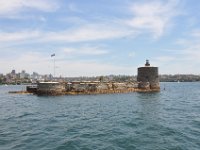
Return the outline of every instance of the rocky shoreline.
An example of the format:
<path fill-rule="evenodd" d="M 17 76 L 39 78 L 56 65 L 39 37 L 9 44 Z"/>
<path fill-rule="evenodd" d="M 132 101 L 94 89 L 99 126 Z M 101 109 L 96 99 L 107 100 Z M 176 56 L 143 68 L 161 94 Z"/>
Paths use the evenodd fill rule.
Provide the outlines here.
<path fill-rule="evenodd" d="M 76 82 L 68 83 L 50 82 L 42 82 L 37 85 L 33 86 L 28 86 L 26 87 L 26 91 L 12 91 L 8 93 L 17 94 L 32 94 L 41 96 L 42 95 L 48 95 L 52 96 L 63 95 L 86 95 L 105 94 L 110 94 L 123 93 L 142 92 L 159 92 L 160 90 L 160 88 L 156 88 L 152 89 L 148 86 L 149 87 L 138 88 L 138 83 L 134 82 L 125 82 L 121 83 L 111 82 L 106 82 L 102 83 L 98 82 Z"/>

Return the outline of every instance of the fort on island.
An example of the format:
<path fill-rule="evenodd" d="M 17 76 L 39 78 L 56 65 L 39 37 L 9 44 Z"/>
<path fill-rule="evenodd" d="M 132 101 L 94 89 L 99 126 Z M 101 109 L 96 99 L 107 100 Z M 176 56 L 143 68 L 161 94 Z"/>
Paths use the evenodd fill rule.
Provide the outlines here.
<path fill-rule="evenodd" d="M 104 82 L 100 80 L 101 81 L 88 81 L 60 82 L 40 82 L 35 86 L 27 86 L 26 92 L 38 95 L 69 95 L 90 94 L 105 94 L 120 93 L 141 92 L 158 92 L 160 91 L 159 78 L 158 71 L 158 67 L 152 67 L 147 59 L 144 67 L 140 67 L 138 68 L 137 81 L 123 82 L 114 82 L 110 81 Z"/>

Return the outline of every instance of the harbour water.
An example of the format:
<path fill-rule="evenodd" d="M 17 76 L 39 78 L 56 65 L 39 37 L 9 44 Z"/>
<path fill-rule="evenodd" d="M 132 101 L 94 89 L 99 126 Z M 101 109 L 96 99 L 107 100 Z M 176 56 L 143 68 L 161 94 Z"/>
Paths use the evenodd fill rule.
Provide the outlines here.
<path fill-rule="evenodd" d="M 161 92 L 155 93 L 139 93 L 117 94 L 87 95 L 50 97 L 44 96 L 8 94 L 8 91 L 13 91 L 25 89 L 25 86 L 0 86 L 0 150 L 77 150 L 81 149 L 88 150 L 121 150 L 125 149 L 136 150 L 200 150 L 200 82 L 194 83 L 161 83 Z"/>

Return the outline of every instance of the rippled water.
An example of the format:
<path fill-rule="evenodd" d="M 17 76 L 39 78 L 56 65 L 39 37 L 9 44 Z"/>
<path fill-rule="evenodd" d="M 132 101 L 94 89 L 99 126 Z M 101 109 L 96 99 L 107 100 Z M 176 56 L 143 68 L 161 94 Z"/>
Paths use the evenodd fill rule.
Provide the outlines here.
<path fill-rule="evenodd" d="M 97 95 L 64 96 L 54 97 L 40 97 L 32 95 L 22 95 L 8 94 L 8 91 L 25 89 L 23 86 L 0 86 L 0 149 L 3 150 L 65 150 L 81 149 L 118 150 L 128 149 L 135 150 L 200 150 L 200 83 L 161 83 L 161 93 L 139 93 L 119 94 Z"/>

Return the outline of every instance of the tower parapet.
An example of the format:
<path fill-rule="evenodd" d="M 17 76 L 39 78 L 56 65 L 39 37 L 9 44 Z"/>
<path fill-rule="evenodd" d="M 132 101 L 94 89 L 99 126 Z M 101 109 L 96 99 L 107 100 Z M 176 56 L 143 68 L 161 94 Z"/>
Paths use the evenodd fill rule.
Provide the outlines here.
<path fill-rule="evenodd" d="M 138 70 L 138 77 L 137 75 L 138 87 L 139 89 L 150 90 L 154 90 L 159 91 L 160 89 L 159 78 L 158 71 L 158 67 L 154 67 L 150 66 L 149 60 L 146 60 L 146 63 L 144 67 L 139 67 Z"/>

